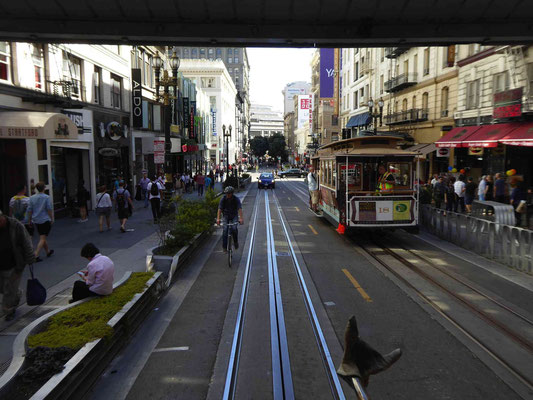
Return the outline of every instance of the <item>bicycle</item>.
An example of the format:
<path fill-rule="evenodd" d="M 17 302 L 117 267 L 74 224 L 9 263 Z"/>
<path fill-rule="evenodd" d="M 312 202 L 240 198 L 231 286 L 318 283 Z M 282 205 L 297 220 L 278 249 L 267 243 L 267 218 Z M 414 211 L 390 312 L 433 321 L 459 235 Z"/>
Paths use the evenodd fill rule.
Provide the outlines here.
<path fill-rule="evenodd" d="M 233 242 L 233 232 L 234 228 L 231 227 L 238 225 L 238 221 L 233 223 L 228 223 L 228 228 L 227 232 L 228 236 L 227 245 L 228 263 L 228 267 L 231 268 L 232 266 L 232 262 Z"/>

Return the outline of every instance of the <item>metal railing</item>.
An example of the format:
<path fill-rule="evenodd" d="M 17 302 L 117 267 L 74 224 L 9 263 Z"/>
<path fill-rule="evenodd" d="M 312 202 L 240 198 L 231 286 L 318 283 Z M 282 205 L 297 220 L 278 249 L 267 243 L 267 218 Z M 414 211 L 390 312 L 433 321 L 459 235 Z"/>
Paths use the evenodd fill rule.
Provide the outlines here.
<path fill-rule="evenodd" d="M 389 48 L 385 48 L 385 54 L 384 54 L 386 58 L 395 58 L 409 50 L 410 47 L 387 47 Z"/>
<path fill-rule="evenodd" d="M 398 91 L 402 89 L 416 84 L 417 82 L 417 73 L 403 73 L 389 80 L 384 83 L 384 87 L 385 91 L 390 92 Z"/>
<path fill-rule="evenodd" d="M 436 209 L 428 205 L 423 205 L 420 210 L 420 222 L 432 234 L 478 254 L 486 258 L 494 260 L 523 272 L 533 274 L 533 231 L 508 225 L 500 224 L 458 213 Z"/>
<path fill-rule="evenodd" d="M 386 125 L 406 123 L 412 122 L 425 121 L 428 119 L 428 113 L 429 113 L 428 109 L 411 109 L 407 110 L 390 114 L 384 116 L 384 122 Z"/>

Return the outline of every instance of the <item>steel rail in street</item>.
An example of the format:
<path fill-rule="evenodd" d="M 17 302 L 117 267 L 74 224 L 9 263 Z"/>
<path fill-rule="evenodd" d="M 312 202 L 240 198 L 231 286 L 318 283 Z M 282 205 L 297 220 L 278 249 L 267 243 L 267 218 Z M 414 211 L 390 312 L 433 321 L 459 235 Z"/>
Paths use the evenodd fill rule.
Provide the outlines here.
<path fill-rule="evenodd" d="M 285 237 L 289 248 L 300 287 L 302 291 L 305 305 L 312 325 L 317 344 L 322 356 L 322 360 L 325 368 L 332 393 L 335 399 L 344 400 L 345 396 L 330 353 L 324 334 L 320 325 L 316 311 L 314 307 L 299 263 L 283 217 L 280 204 L 275 193 L 273 195 L 276 206 Z"/>
<path fill-rule="evenodd" d="M 254 206 L 254 212 L 251 236 L 250 241 L 245 269 L 244 276 L 236 322 L 226 377 L 224 389 L 223 398 L 225 400 L 233 399 L 235 394 L 238 367 L 239 363 L 242 340 L 244 321 L 245 312 L 249 286 L 250 274 L 254 249 L 258 209 L 257 202 L 259 196 L 259 192 L 256 197 L 256 202 Z"/>
<path fill-rule="evenodd" d="M 360 244 L 356 244 L 363 252 L 367 254 L 391 273 L 404 284 L 412 290 L 428 304 L 447 320 L 481 348 L 504 368 L 508 371 L 527 387 L 529 391 L 533 391 L 533 382 L 530 377 L 525 376 L 522 372 L 518 370 L 501 357 L 471 331 L 465 327 L 448 312 L 440 307 L 437 302 L 428 297 L 413 284 L 396 271 L 380 258 L 380 255 L 375 253 L 359 243 Z"/>
<path fill-rule="evenodd" d="M 287 335 L 286 331 L 278 269 L 270 208 L 268 191 L 264 190 L 267 238 L 268 275 L 269 285 L 269 304 L 271 336 L 271 342 L 273 385 L 274 400 L 294 400 L 294 392 L 288 347 Z"/>

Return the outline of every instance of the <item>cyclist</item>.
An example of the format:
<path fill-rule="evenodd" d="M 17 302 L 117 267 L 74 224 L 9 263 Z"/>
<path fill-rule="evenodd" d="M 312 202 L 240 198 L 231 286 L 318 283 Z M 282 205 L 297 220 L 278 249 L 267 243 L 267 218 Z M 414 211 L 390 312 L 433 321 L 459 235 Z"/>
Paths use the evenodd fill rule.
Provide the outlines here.
<path fill-rule="evenodd" d="M 220 201 L 217 216 L 217 225 L 220 225 L 221 221 L 221 216 L 223 216 L 224 227 L 223 234 L 223 251 L 227 252 L 228 231 L 229 227 L 228 224 L 238 222 L 242 225 L 244 222 L 241 202 L 234 194 L 234 189 L 232 186 L 228 186 L 224 191 L 225 194 Z M 236 225 L 234 225 L 232 231 L 234 241 L 235 249 L 238 249 L 239 245 L 238 240 L 238 230 Z"/>

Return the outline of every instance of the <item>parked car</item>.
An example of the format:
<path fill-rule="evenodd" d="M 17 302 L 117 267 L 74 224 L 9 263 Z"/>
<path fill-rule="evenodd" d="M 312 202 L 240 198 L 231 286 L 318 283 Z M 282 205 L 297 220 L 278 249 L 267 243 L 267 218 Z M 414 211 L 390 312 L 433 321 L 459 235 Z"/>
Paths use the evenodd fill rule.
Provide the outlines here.
<path fill-rule="evenodd" d="M 278 175 L 280 178 L 287 177 L 305 177 L 306 175 L 305 171 L 295 168 L 293 168 L 288 170 L 279 172 Z"/>
<path fill-rule="evenodd" d="M 275 187 L 275 179 L 273 174 L 271 173 L 261 173 L 261 174 L 258 179 L 258 189 L 264 188 L 268 189 L 269 188 L 274 189 Z"/>

